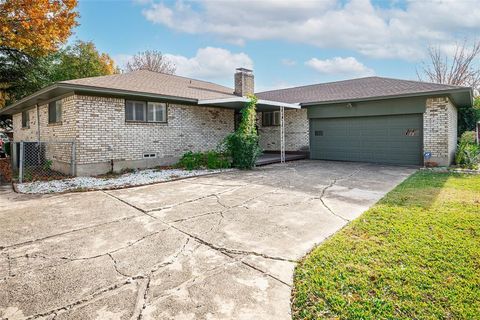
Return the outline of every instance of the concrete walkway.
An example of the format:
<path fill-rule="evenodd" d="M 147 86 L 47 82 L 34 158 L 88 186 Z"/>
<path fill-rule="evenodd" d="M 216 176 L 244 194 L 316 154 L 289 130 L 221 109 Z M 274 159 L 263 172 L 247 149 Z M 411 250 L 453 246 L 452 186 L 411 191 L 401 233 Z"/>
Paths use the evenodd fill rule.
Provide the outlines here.
<path fill-rule="evenodd" d="M 17 319 L 289 319 L 292 276 L 295 263 L 313 247 L 354 219 L 416 169 L 368 164 L 318 161 L 299 161 L 281 165 L 266 166 L 252 171 L 227 173 L 122 190 L 39 196 L 17 195 L 5 188 L 0 191 L 0 318 Z"/>

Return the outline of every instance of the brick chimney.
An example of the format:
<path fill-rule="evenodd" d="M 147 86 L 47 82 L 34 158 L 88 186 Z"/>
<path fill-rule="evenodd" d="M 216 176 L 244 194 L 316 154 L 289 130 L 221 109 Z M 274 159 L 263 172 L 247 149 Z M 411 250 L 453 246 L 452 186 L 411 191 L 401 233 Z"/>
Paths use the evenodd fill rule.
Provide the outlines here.
<path fill-rule="evenodd" d="M 234 94 L 240 96 L 246 96 L 250 94 L 254 94 L 254 78 L 253 71 L 249 69 L 243 68 L 237 68 L 234 76 L 235 86 Z"/>

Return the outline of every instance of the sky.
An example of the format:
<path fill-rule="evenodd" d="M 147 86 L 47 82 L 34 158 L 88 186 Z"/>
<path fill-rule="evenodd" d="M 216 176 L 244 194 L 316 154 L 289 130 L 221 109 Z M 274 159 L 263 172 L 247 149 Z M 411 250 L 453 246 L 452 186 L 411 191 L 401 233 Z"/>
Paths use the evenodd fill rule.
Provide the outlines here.
<path fill-rule="evenodd" d="M 107 52 L 121 68 L 134 54 L 147 50 L 159 50 L 176 64 L 178 75 L 214 82 L 232 87 L 235 68 L 244 67 L 254 69 L 256 92 L 260 91 L 376 75 L 395 78 L 418 80 L 416 71 L 427 58 L 426 53 L 429 46 L 437 47 L 450 55 L 458 42 L 480 40 L 480 0 L 421 0 L 413 1 L 391 0 L 319 0 L 313 1 L 291 0 L 198 0 L 194 1 L 140 0 L 79 0 L 79 26 L 75 28 L 70 42 L 77 40 L 93 41 L 101 52 Z"/>

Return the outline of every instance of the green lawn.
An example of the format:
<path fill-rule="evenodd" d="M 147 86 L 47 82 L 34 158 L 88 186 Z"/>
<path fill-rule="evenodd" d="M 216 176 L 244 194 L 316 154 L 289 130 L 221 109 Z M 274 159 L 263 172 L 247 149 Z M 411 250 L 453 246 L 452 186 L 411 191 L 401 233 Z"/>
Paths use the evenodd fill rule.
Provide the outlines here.
<path fill-rule="evenodd" d="M 425 172 L 418 172 L 392 191 L 372 208 L 331 238 L 312 251 L 296 268 L 294 278 L 294 289 L 292 293 L 292 311 L 294 319 L 480 319 L 480 176 Z"/>

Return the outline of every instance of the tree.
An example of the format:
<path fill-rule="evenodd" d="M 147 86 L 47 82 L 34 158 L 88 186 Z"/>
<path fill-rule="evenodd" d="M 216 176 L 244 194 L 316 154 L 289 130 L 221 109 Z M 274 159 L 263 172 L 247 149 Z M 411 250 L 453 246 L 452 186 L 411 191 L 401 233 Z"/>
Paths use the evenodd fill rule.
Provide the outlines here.
<path fill-rule="evenodd" d="M 146 70 L 163 73 L 170 74 L 175 74 L 176 68 L 175 64 L 167 59 L 160 51 L 152 50 L 148 50 L 134 55 L 131 61 L 127 62 L 126 68 L 126 72 L 131 72 L 137 70 Z"/>
<path fill-rule="evenodd" d="M 119 72 L 118 68 L 115 67 L 115 64 L 108 54 L 98 52 L 93 42 L 89 42 L 77 41 L 74 45 L 68 46 L 54 55 L 53 62 L 51 66 L 53 70 L 51 82 L 90 77 L 115 74 Z"/>
<path fill-rule="evenodd" d="M 464 42 L 455 46 L 452 58 L 442 52 L 440 48 L 431 46 L 428 49 L 428 61 L 422 61 L 421 72 L 423 76 L 417 72 L 420 81 L 424 78 L 429 81 L 437 83 L 464 86 L 468 86 L 478 90 L 480 83 L 480 67 L 475 64 L 480 57 L 480 41 L 474 43 L 470 48 L 465 40 Z"/>
<path fill-rule="evenodd" d="M 478 63 L 480 62 L 480 41 L 475 42 L 469 47 L 466 40 L 464 42 L 455 46 L 453 53 L 451 57 L 441 51 L 440 47 L 434 47 L 430 46 L 428 49 L 428 61 L 422 61 L 420 72 L 417 70 L 418 77 L 421 81 L 425 80 L 436 83 L 473 87 L 474 93 L 478 94 L 480 89 L 480 68 Z M 459 113 L 458 130 L 460 136 L 463 132 L 475 129 L 475 123 L 480 121 L 480 111 L 475 107 L 458 106 Z"/>
<path fill-rule="evenodd" d="M 77 0 L 2 0 L 0 3 L 0 52 L 11 51 L 19 51 L 30 56 L 35 57 L 44 56 L 57 50 L 59 46 L 67 40 L 71 33 L 71 28 L 77 25 L 76 19 L 79 15 L 75 10 L 77 4 Z"/>
<path fill-rule="evenodd" d="M 34 57 L 24 54 L 19 51 L 10 51 L 3 55 L 0 55 L 0 84 L 4 84 L 0 89 L 4 93 L 0 95 L 0 107 L 11 103 L 55 82 L 60 81 L 94 76 L 109 75 L 118 72 L 112 59 L 105 53 L 99 53 L 92 42 L 87 42 L 77 41 L 76 43 L 57 52 L 43 57 Z"/>

